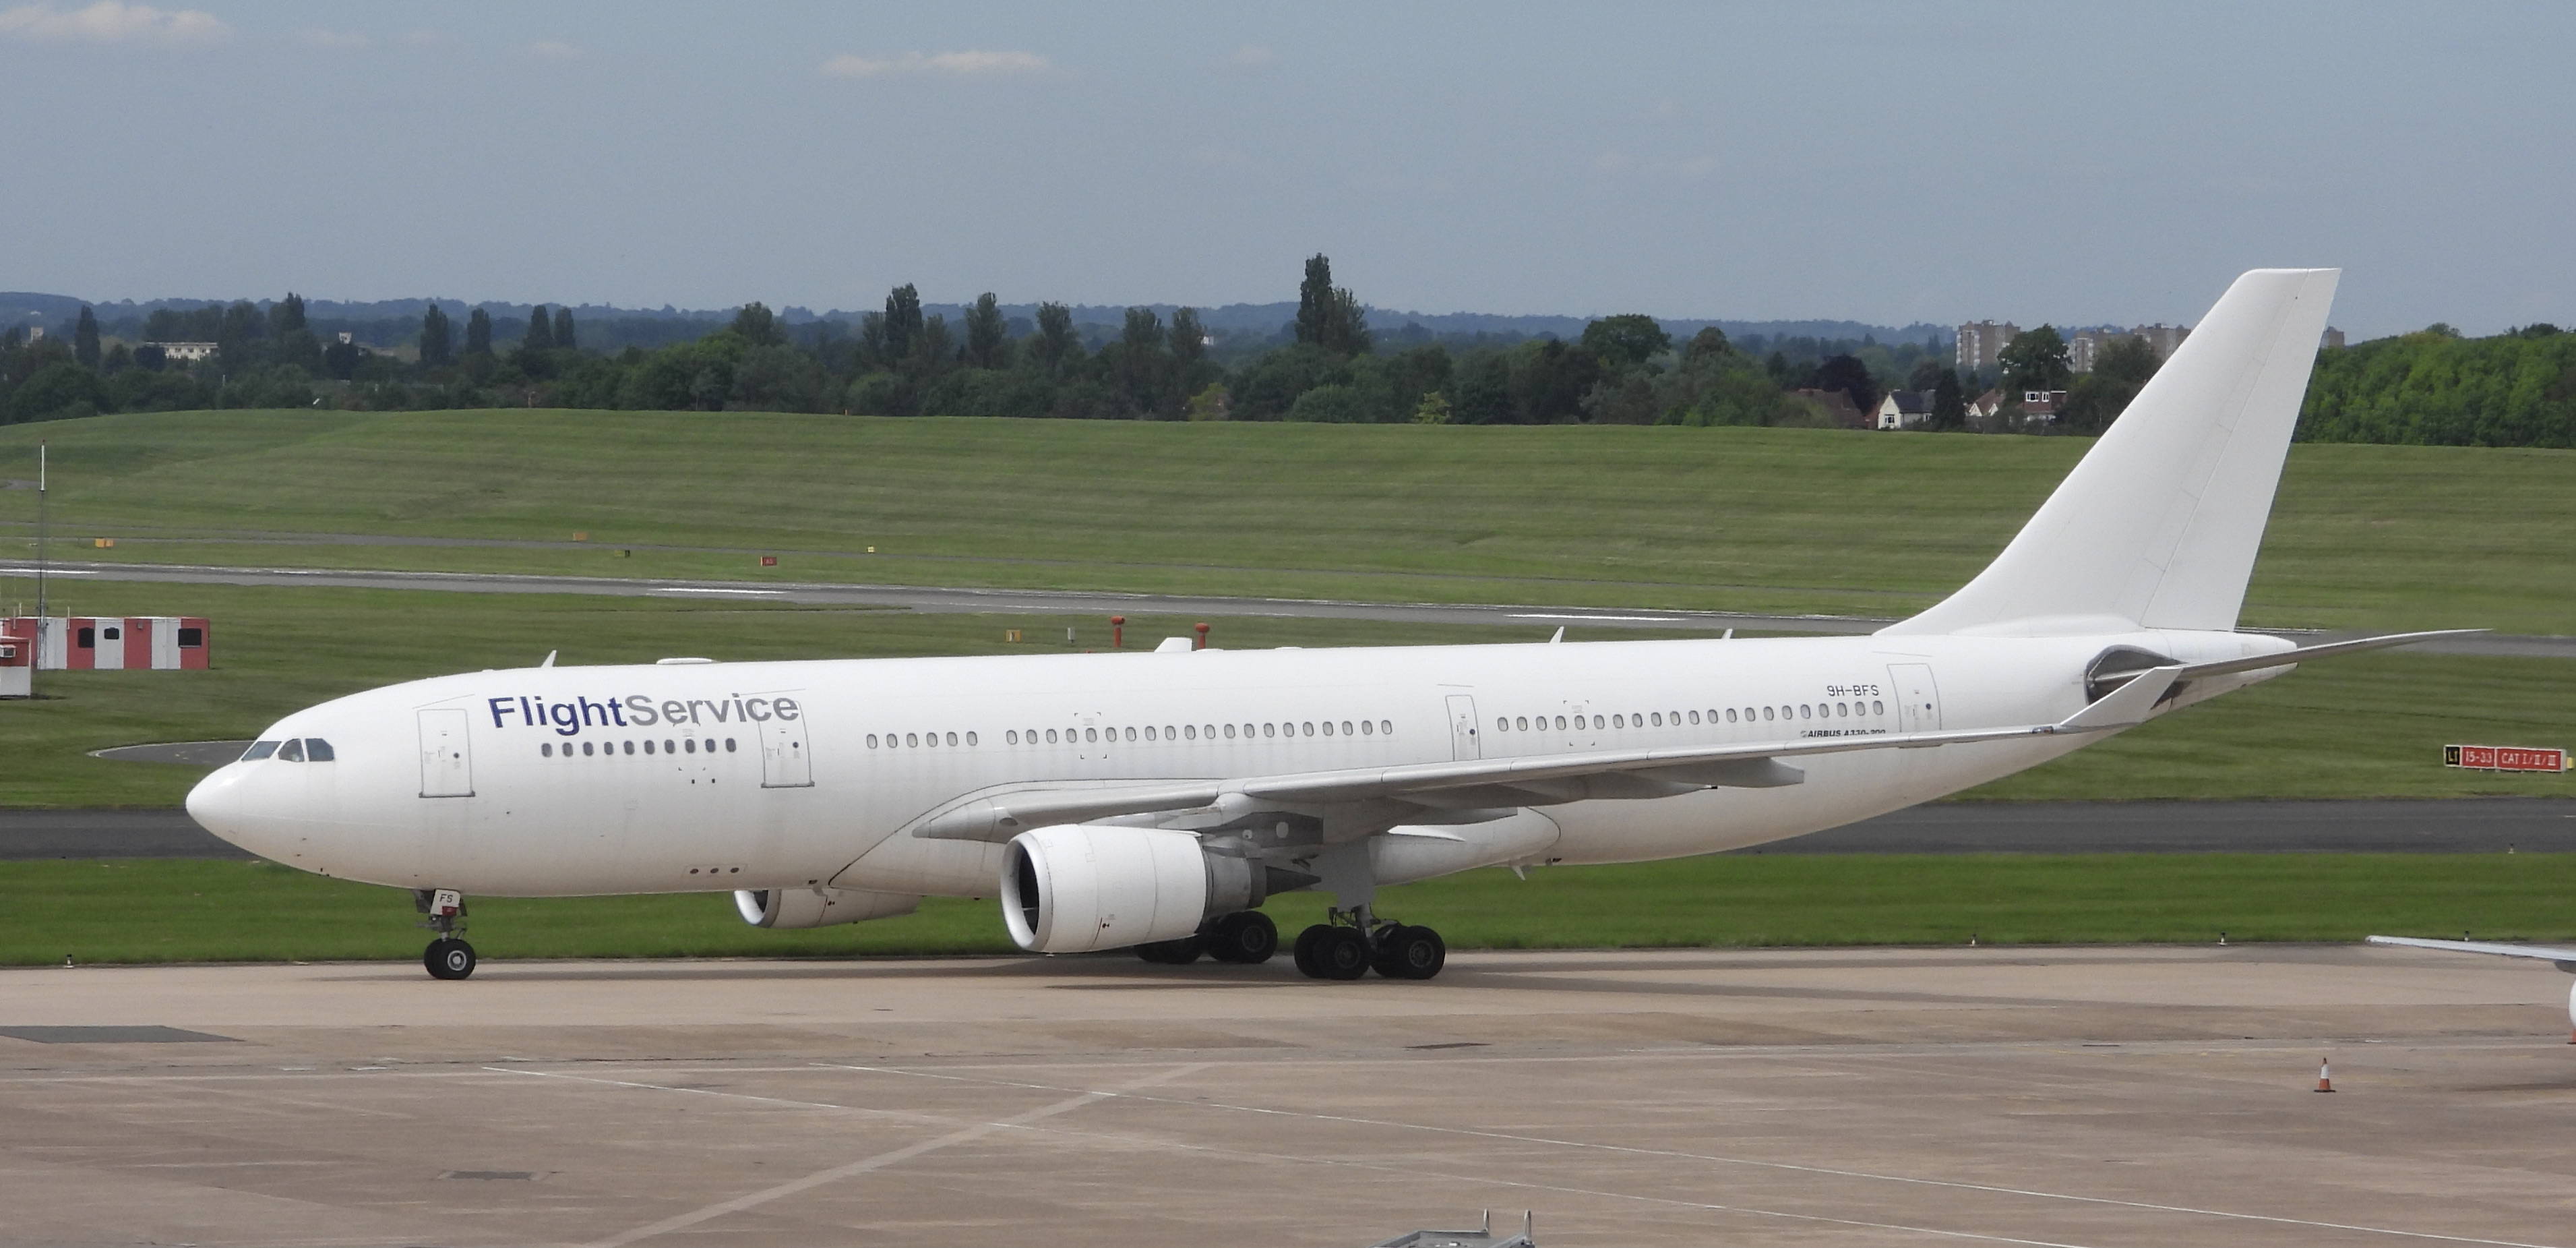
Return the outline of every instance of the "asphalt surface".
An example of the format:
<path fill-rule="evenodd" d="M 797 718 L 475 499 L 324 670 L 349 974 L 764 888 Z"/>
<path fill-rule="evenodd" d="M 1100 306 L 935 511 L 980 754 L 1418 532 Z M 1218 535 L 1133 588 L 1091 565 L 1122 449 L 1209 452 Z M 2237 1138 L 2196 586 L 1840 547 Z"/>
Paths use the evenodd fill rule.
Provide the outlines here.
<path fill-rule="evenodd" d="M 52 576 L 140 582 L 415 590 L 474 593 L 567 594 L 781 602 L 951 614 L 1011 613 L 1360 619 L 1376 621 L 1501 626 L 1714 631 L 1730 629 L 1819 634 L 1866 634 L 1895 621 L 1887 618 L 1493 604 L 1430 604 L 1004 589 L 968 589 L 858 584 L 658 580 L 525 575 L 245 568 L 150 564 L 55 563 Z M 2410 648 L 2421 653 L 2576 658 L 2576 637 L 2489 634 L 2427 642 Z M 2307 644 L 2362 634 L 2278 630 Z M 0 576 L 32 576 L 30 562 L 0 562 Z"/>
<path fill-rule="evenodd" d="M 543 962 L 491 956 L 468 982 L 435 983 L 413 962 L 5 969 L 0 977 L 0 1243 L 266 1245 L 1369 1244 L 1418 1228 L 1516 1224 L 1528 1209 L 1541 1245 L 2567 1244 L 2576 1168 L 2566 1112 L 2576 1092 L 2565 975 L 2513 959 L 2351 946 L 1464 952 L 1430 983 L 1307 981 L 1282 956 L 1260 966 L 1149 966 L 1131 957 Z M 2315 1094 L 2321 1059 L 2330 1058 L 2335 1095 Z"/>
<path fill-rule="evenodd" d="M 2436 801 L 2380 801 L 1955 803 L 1918 807 L 1840 828 L 1737 852 L 1749 854 L 2358 852 L 2379 853 L 2576 852 L 2576 799 L 2501 798 Z M 123 858 L 249 858 L 247 854 L 202 831 L 182 810 L 0 811 L 0 860 Z"/>

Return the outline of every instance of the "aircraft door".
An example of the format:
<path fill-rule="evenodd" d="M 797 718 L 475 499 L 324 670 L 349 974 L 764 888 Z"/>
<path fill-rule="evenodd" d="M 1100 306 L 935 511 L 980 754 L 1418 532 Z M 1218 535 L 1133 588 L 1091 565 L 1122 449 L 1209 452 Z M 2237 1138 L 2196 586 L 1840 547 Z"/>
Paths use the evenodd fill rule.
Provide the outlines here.
<path fill-rule="evenodd" d="M 1472 760 L 1482 758 L 1475 705 L 1471 695 L 1450 695 L 1446 698 L 1452 733 L 1453 760 Z"/>
<path fill-rule="evenodd" d="M 421 796 L 425 798 L 473 796 L 468 731 L 468 711 L 461 708 L 434 708 L 418 711 L 418 722 L 421 774 Z"/>
<path fill-rule="evenodd" d="M 759 721 L 760 744 L 763 774 L 762 788 L 812 787 L 813 781 L 804 717 L 800 711 L 794 719 L 785 719 L 773 714 Z"/>
<path fill-rule="evenodd" d="M 1888 668 L 1899 712 L 1898 731 L 1905 733 L 1940 731 L 1942 723 L 1937 688 L 1931 667 L 1925 664 L 1895 664 Z"/>

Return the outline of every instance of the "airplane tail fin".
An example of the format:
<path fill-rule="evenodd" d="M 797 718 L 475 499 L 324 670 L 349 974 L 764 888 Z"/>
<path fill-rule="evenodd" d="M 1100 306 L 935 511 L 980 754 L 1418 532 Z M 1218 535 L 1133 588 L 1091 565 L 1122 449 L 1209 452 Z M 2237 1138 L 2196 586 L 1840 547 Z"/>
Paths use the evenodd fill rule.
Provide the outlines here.
<path fill-rule="evenodd" d="M 1970 583 L 1931 609 L 1882 631 L 1891 634 L 2000 633 L 2024 635 L 2124 631 L 2138 627 L 2222 631 L 2234 628 L 2339 276 L 2339 270 L 2254 270 L 2241 275 L 2003 552 Z"/>

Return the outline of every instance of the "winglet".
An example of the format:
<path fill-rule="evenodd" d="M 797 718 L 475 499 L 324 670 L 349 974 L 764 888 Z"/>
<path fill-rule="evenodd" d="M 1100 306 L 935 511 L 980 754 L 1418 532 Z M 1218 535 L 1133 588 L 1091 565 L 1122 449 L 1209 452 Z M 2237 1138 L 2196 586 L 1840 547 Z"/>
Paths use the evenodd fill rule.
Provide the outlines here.
<path fill-rule="evenodd" d="M 2173 685 L 2184 669 L 2182 664 L 2154 668 L 2139 674 L 2115 690 L 2052 727 L 2053 732 L 2097 732 L 2129 727 L 2144 722 L 2155 705 Z"/>

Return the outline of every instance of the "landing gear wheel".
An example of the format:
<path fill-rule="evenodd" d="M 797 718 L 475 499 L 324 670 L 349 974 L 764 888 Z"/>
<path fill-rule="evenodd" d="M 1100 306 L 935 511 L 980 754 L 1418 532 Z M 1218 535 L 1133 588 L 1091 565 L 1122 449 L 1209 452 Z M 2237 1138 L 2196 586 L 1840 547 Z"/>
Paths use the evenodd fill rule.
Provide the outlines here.
<path fill-rule="evenodd" d="M 430 975 L 440 980 L 464 980 L 472 974 L 477 964 L 477 958 L 472 946 L 460 938 L 443 937 L 429 943 L 424 955 L 424 965 Z"/>
<path fill-rule="evenodd" d="M 1445 964 L 1445 943 L 1435 930 L 1417 926 L 1399 926 L 1385 931 L 1381 936 L 1372 963 L 1379 974 L 1388 978 L 1426 980 L 1436 976 Z"/>
<path fill-rule="evenodd" d="M 1223 915 L 1211 924 L 1204 938 L 1209 956 L 1220 962 L 1249 965 L 1266 962 L 1277 952 L 1280 941 L 1276 925 L 1267 915 L 1256 910 Z"/>
<path fill-rule="evenodd" d="M 1367 938 L 1355 927 L 1319 926 L 1311 929 L 1300 940 L 1300 970 L 1314 978 L 1347 981 L 1362 978 L 1370 968 L 1371 952 Z"/>
<path fill-rule="evenodd" d="M 1135 947 L 1136 955 L 1145 962 L 1168 965 L 1189 965 L 1200 957 L 1204 943 L 1201 937 L 1193 935 L 1179 939 L 1141 944 Z"/>

